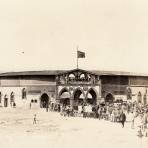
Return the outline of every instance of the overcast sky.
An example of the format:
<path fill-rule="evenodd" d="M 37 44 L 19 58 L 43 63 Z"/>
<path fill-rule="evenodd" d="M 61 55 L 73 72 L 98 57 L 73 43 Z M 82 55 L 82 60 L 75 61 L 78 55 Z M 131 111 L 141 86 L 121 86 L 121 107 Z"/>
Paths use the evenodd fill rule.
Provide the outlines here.
<path fill-rule="evenodd" d="M 10 71 L 33 70 L 67 69 L 71 69 L 76 68 L 76 47 L 79 46 L 79 50 L 86 52 L 86 59 L 79 59 L 79 67 L 83 69 L 112 70 L 116 71 L 116 70 L 136 72 L 144 73 L 148 73 L 148 0 L 0 0 L 0 71 Z"/>

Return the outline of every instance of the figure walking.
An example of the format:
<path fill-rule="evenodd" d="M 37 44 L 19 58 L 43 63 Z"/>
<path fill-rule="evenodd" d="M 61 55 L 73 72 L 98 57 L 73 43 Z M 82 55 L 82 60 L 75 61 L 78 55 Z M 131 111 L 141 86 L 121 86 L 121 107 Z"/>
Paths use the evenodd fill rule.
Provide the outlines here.
<path fill-rule="evenodd" d="M 33 123 L 34 124 L 36 124 L 36 120 L 37 122 L 36 118 L 36 114 L 34 114 Z"/>
<path fill-rule="evenodd" d="M 135 119 L 135 115 L 132 111 L 131 120 L 131 128 L 134 129 Z"/>
<path fill-rule="evenodd" d="M 29 105 L 29 106 L 31 110 L 32 103 L 31 105 L 31 101 Z"/>
<path fill-rule="evenodd" d="M 48 112 L 49 106 L 47 102 L 46 107 L 46 112 Z"/>
<path fill-rule="evenodd" d="M 126 120 L 126 116 L 124 112 L 122 111 L 120 115 L 120 121 L 122 125 L 122 128 L 124 128 L 124 124 Z"/>

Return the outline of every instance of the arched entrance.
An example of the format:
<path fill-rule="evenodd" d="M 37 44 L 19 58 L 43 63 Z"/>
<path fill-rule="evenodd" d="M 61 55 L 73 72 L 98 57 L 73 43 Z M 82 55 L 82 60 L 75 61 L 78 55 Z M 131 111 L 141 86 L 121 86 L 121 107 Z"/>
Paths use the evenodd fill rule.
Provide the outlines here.
<path fill-rule="evenodd" d="M 45 93 L 41 95 L 40 102 L 40 107 L 42 108 L 46 108 L 49 104 L 49 96 Z"/>
<path fill-rule="evenodd" d="M 97 104 L 97 95 L 96 91 L 92 88 L 88 90 L 86 97 L 86 101 L 88 104 L 95 105 Z"/>
<path fill-rule="evenodd" d="M 70 100 L 71 96 L 67 88 L 63 88 L 60 92 L 59 95 L 60 103 L 64 106 L 70 105 Z"/>
<path fill-rule="evenodd" d="M 114 100 L 114 98 L 112 94 L 110 93 L 108 93 L 105 98 L 105 102 L 112 103 Z"/>
<path fill-rule="evenodd" d="M 73 94 L 73 100 L 74 98 L 73 106 L 75 106 L 82 105 L 84 101 L 85 97 L 85 95 L 83 91 L 84 90 L 82 90 L 79 88 L 75 90 Z"/>

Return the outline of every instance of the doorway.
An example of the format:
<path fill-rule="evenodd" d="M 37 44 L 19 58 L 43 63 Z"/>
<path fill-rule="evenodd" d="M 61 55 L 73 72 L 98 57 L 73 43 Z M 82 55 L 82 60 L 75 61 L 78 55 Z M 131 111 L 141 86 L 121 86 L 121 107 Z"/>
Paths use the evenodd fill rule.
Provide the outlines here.
<path fill-rule="evenodd" d="M 42 108 L 46 108 L 48 106 L 49 102 L 49 96 L 45 93 L 43 94 L 42 95 L 40 99 L 40 107 Z"/>

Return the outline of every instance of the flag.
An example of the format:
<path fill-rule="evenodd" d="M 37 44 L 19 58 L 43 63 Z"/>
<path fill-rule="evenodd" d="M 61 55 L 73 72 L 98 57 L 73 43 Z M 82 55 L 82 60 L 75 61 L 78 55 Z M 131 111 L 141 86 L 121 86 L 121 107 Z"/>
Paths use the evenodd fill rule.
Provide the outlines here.
<path fill-rule="evenodd" d="M 77 58 L 85 58 L 85 52 L 79 51 L 77 51 Z"/>

